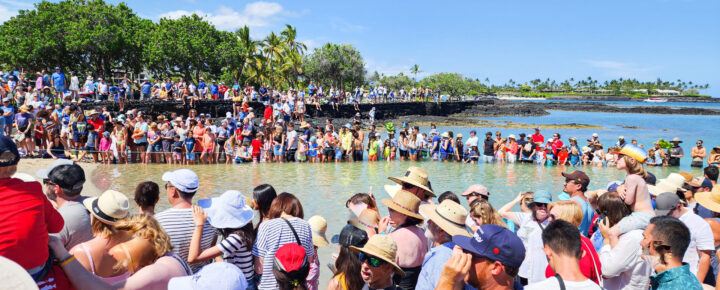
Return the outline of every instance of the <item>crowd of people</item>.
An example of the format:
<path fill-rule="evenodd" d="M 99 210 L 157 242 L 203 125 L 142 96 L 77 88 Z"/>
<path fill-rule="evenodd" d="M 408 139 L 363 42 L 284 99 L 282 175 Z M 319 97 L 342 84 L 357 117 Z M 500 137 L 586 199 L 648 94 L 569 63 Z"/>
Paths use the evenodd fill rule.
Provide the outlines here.
<path fill-rule="evenodd" d="M 193 170 L 185 168 L 163 173 L 161 184 L 147 180 L 137 185 L 132 202 L 125 194 L 110 189 L 96 197 L 83 196 L 84 170 L 72 160 L 60 159 L 34 177 L 17 171 L 20 155 L 13 139 L 0 135 L 0 250 L 3 284 L 15 289 L 32 286 L 44 289 L 526 289 L 697 289 L 716 285 L 720 237 L 720 189 L 717 185 L 718 167 L 706 166 L 702 177 L 681 171 L 659 179 L 645 170 L 648 153 L 632 143 L 621 146 L 614 166 L 628 175 L 601 188 L 590 188 L 590 178 L 580 170 L 562 173 L 565 183 L 562 194 L 554 196 L 544 189 L 519 193 L 517 198 L 498 208 L 490 202 L 492 193 L 482 184 L 473 184 L 460 194 L 434 188 L 426 170 L 411 165 L 403 175 L 389 177 L 391 185 L 384 186 L 388 196 L 379 200 L 370 193 L 354 193 L 344 204 L 350 216 L 339 234 L 327 239 L 327 220 L 318 215 L 306 219 L 301 200 L 290 192 L 278 193 L 272 185 L 261 184 L 247 195 L 232 189 L 210 199 L 193 200 L 202 184 Z M 338 250 L 333 261 L 319 261 L 318 249 L 333 243 Z M 328 262 L 332 272 L 327 285 L 319 285 L 320 264 Z M 154 210 L 160 198 L 166 198 L 171 208 L 160 212 Z M 468 207 L 461 205 L 460 198 L 467 200 Z M 138 210 L 131 210 L 133 200 Z M 386 212 L 377 205 L 385 204 Z"/>

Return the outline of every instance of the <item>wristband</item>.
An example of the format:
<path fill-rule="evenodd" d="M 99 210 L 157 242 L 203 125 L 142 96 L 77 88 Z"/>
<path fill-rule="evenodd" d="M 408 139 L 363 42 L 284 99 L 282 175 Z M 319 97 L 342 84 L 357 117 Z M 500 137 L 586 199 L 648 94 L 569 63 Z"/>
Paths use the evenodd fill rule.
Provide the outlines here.
<path fill-rule="evenodd" d="M 58 263 L 60 267 L 63 267 L 74 260 L 75 260 L 75 256 L 74 255 L 70 255 L 69 257 L 63 260 Z"/>

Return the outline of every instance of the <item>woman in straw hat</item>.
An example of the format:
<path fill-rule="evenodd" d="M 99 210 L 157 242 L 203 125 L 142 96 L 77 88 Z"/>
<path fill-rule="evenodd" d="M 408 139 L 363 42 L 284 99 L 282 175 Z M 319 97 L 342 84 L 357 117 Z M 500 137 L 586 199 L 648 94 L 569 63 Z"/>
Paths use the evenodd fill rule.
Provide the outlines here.
<path fill-rule="evenodd" d="M 356 246 L 350 246 L 350 249 L 357 253 L 361 264 L 361 269 L 360 273 L 368 288 L 377 289 L 384 289 L 394 287 L 394 276 L 404 276 L 405 272 L 394 262 L 397 260 L 396 253 L 398 248 L 395 241 L 387 235 L 376 235 L 368 239 L 370 240 L 361 248 Z"/>
<path fill-rule="evenodd" d="M 169 238 L 160 225 L 152 216 L 139 214 L 120 220 L 115 224 L 116 230 L 127 233 L 131 239 L 110 249 L 110 254 L 118 261 L 118 265 L 125 265 L 132 274 L 129 278 L 111 284 L 94 275 L 83 267 L 79 262 L 73 260 L 59 239 L 51 237 L 49 246 L 55 256 L 61 261 L 60 265 L 71 283 L 79 290 L 92 289 L 166 289 L 170 278 L 192 275 L 190 268 L 184 260 L 171 251 L 172 246 Z"/>
<path fill-rule="evenodd" d="M 99 196 L 85 199 L 83 203 L 91 214 L 91 225 L 94 237 L 93 239 L 75 246 L 70 251 L 83 266 L 83 267 L 110 284 L 127 279 L 131 275 L 126 266 L 117 267 L 118 261 L 109 253 L 109 249 L 116 245 L 127 241 L 131 239 L 131 235 L 123 231 L 117 230 L 115 226 L 117 222 L 121 220 L 127 216 L 129 211 L 129 200 L 124 194 L 109 189 Z"/>
<path fill-rule="evenodd" d="M 684 157 L 684 152 L 682 146 L 681 148 L 679 144 L 683 142 L 678 138 L 676 137 L 669 143 L 672 143 L 672 147 L 669 150 L 668 166 L 679 166 L 680 164 L 680 158 Z"/>
<path fill-rule="evenodd" d="M 382 199 L 382 203 L 388 207 L 389 215 L 381 220 L 379 226 L 379 232 L 385 232 L 390 225 L 394 230 L 389 234 L 398 246 L 395 262 L 408 274 L 401 278 L 397 276 L 395 282 L 401 289 L 414 289 L 415 287 L 425 254 L 428 249 L 427 239 L 424 234 L 424 230 L 417 226 L 423 222 L 423 217 L 418 213 L 421 200 L 413 194 L 405 190 L 400 190 L 394 195 L 392 199 Z"/>
<path fill-rule="evenodd" d="M 239 191 L 230 190 L 215 198 L 198 201 L 198 206 L 193 206 L 193 217 L 195 225 L 190 244 L 188 255 L 188 263 L 197 263 L 210 260 L 223 254 L 224 261 L 233 264 L 243 271 L 249 287 L 254 287 L 256 283 L 256 278 L 251 250 L 255 237 L 252 221 L 254 217 L 254 210 L 248 205 L 245 197 Z M 203 228 L 206 220 L 223 236 L 221 243 L 201 251 L 201 241 L 203 234 Z"/>

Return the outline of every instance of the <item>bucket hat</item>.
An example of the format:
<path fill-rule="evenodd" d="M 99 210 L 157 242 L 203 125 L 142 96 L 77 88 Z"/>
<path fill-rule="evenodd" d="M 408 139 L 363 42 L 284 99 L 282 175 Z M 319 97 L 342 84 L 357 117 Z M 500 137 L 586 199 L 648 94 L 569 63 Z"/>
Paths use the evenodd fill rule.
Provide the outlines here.
<path fill-rule="evenodd" d="M 435 197 L 430 181 L 429 181 L 427 172 L 423 169 L 419 167 L 411 166 L 407 170 L 404 176 L 398 177 L 389 177 L 389 179 L 399 184 L 407 183 L 417 187 L 421 188 L 426 191 L 429 196 Z"/>
<path fill-rule="evenodd" d="M 320 247 L 324 247 L 328 245 L 328 241 L 326 237 L 327 223 L 325 219 L 321 216 L 316 215 L 310 218 L 308 222 L 311 228 L 312 234 L 312 239 L 314 246 Z"/>
<path fill-rule="evenodd" d="M 382 199 L 382 203 L 394 210 L 405 215 L 422 220 L 424 219 L 418 212 L 421 200 L 413 194 L 409 192 L 404 190 L 399 190 L 391 200 L 386 198 Z"/>
<path fill-rule="evenodd" d="M 192 290 L 203 289 L 247 289 L 247 281 L 242 271 L 235 265 L 225 262 L 217 262 L 206 265 L 195 275 L 171 278 L 168 284 L 168 289 Z"/>
<path fill-rule="evenodd" d="M 528 206 L 532 204 L 533 203 L 541 203 L 548 204 L 552 203 L 552 196 L 548 191 L 544 190 L 538 190 L 533 193 L 533 201 L 530 203 L 528 203 Z"/>
<path fill-rule="evenodd" d="M 462 205 L 450 200 L 445 200 L 439 204 L 441 205 L 425 204 L 420 206 L 420 212 L 431 220 L 443 230 L 451 236 L 462 235 L 470 237 L 470 233 L 466 229 L 465 223 L 468 213 Z"/>
<path fill-rule="evenodd" d="M 124 194 L 113 190 L 107 190 L 98 197 L 94 197 L 86 198 L 83 202 L 84 206 L 88 209 L 93 216 L 108 224 L 113 225 L 119 220 L 125 218 L 129 213 L 129 200 Z"/>
<path fill-rule="evenodd" d="M 354 246 L 348 247 L 355 252 L 361 252 L 365 254 L 373 256 L 384 261 L 393 266 L 396 272 L 402 276 L 406 276 L 405 275 L 404 271 L 394 262 L 395 260 L 397 248 L 395 241 L 388 235 L 382 235 L 378 234 L 370 237 L 366 244 L 361 248 Z"/>
<path fill-rule="evenodd" d="M 380 220 L 380 214 L 375 210 L 366 208 L 356 217 L 352 217 L 347 221 L 357 228 L 364 231 L 370 228 L 376 228 Z"/>
<path fill-rule="evenodd" d="M 238 190 L 230 190 L 223 193 L 221 196 L 208 199 L 198 200 L 197 204 L 204 209 L 207 214 L 208 221 L 214 228 L 240 228 L 251 222 L 254 216 L 254 212 L 252 208 L 247 205 L 246 199 Z"/>

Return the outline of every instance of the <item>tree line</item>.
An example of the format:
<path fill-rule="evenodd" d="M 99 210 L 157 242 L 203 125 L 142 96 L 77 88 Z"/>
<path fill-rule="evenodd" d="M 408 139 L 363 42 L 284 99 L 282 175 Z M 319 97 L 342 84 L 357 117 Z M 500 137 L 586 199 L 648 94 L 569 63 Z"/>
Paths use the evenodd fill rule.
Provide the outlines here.
<path fill-rule="evenodd" d="M 7 70 L 38 71 L 60 66 L 67 72 L 72 70 L 97 76 L 109 76 L 119 73 L 131 72 L 137 74 L 147 71 L 157 78 L 182 77 L 188 81 L 197 82 L 200 76 L 229 82 L 236 81 L 285 89 L 305 85 L 313 80 L 337 87 L 350 87 L 365 84 L 365 71 L 362 56 L 353 46 L 328 43 L 308 54 L 307 46 L 296 39 L 298 31 L 289 24 L 279 33 L 272 32 L 263 39 L 253 39 L 250 35 L 250 28 L 245 26 L 233 32 L 217 30 L 210 22 L 195 14 L 174 19 L 160 19 L 157 23 L 140 17 L 124 3 L 113 5 L 100 0 L 66 0 L 56 3 L 45 1 L 35 4 L 35 9 L 19 11 L 18 15 L 0 25 L 0 66 Z"/>

